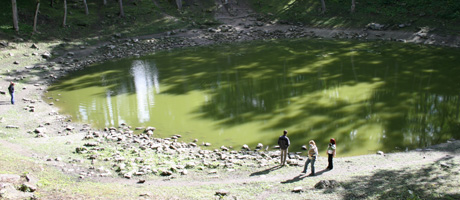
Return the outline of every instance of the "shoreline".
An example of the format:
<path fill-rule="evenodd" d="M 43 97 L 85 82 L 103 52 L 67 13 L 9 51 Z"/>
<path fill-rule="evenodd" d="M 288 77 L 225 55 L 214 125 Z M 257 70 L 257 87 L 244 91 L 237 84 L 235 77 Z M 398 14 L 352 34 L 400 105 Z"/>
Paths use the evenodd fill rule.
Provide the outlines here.
<path fill-rule="evenodd" d="M 30 48 L 32 43 L 14 43 L 20 53 L 14 53 L 13 58 L 26 57 L 32 64 L 11 64 L 7 58 L 0 62 L 5 65 L 12 65 L 11 70 L 0 77 L 0 91 L 4 91 L 9 81 L 17 82 L 16 106 L 7 105 L 8 94 L 3 95 L 0 113 L 0 148 L 11 148 L 12 153 L 36 160 L 42 168 L 52 167 L 69 176 L 72 181 L 70 185 L 86 181 L 94 181 L 107 184 L 107 187 L 114 187 L 113 183 L 131 186 L 124 190 L 134 190 L 126 193 L 130 199 L 135 199 L 149 191 L 166 191 L 165 194 L 149 194 L 147 198 L 168 198 L 176 196 L 173 192 L 180 193 L 184 197 L 189 197 L 186 193 L 164 189 L 168 187 L 188 187 L 201 189 L 213 193 L 219 188 L 228 189 L 231 194 L 243 199 L 249 196 L 239 196 L 241 192 L 255 195 L 255 199 L 266 199 L 274 194 L 279 196 L 288 195 L 292 198 L 329 198 L 328 194 L 323 194 L 322 190 L 314 190 L 315 183 L 323 179 L 338 180 L 344 187 L 332 193 L 334 198 L 363 198 L 362 190 L 366 191 L 365 198 L 373 194 L 378 198 L 380 193 L 367 189 L 366 185 L 379 184 L 381 179 L 377 176 L 376 181 L 368 180 L 380 172 L 390 172 L 388 180 L 398 185 L 406 184 L 404 178 L 418 182 L 425 184 L 425 180 L 412 179 L 411 171 L 418 172 L 435 168 L 437 173 L 427 174 L 427 191 L 433 187 L 428 182 L 438 179 L 428 179 L 432 176 L 448 176 L 444 174 L 445 166 L 450 170 L 459 169 L 459 165 L 449 161 L 458 161 L 460 152 L 460 140 L 450 140 L 433 146 L 405 152 L 375 154 L 335 158 L 335 169 L 329 172 L 322 169 L 327 161 L 322 155 L 316 165 L 321 175 L 312 177 L 298 175 L 305 161 L 302 156 L 293 155 L 288 166 L 283 168 L 275 168 L 279 162 L 277 150 L 263 151 L 244 151 L 213 147 L 218 150 L 203 149 L 193 142 L 184 142 L 176 135 L 167 139 L 154 137 L 154 131 L 134 136 L 126 124 L 100 131 L 86 124 L 72 122 L 71 118 L 60 114 L 57 107 L 45 101 L 45 93 L 48 86 L 70 72 L 111 60 L 142 56 L 165 50 L 198 46 L 221 45 L 226 43 L 288 38 L 337 39 L 368 41 L 382 40 L 396 42 L 410 42 L 423 45 L 458 48 L 460 43 L 460 36 L 451 36 L 441 39 L 430 34 L 368 30 L 337 30 L 313 29 L 306 27 L 265 23 L 261 26 L 253 25 L 247 28 L 236 21 L 225 23 L 216 29 L 175 30 L 164 33 L 137 37 L 123 38 L 121 34 L 114 34 L 112 39 L 90 46 L 83 44 L 78 45 L 72 50 L 62 51 L 50 46 L 43 47 L 40 43 L 36 45 L 40 48 Z M 245 188 L 271 188 L 272 184 L 281 189 L 266 192 L 257 190 L 246 192 Z M 454 185 L 444 184 L 446 193 L 456 195 L 455 190 L 459 186 L 454 181 Z M 38 174 L 49 169 L 35 169 L 39 166 L 32 166 L 33 172 Z M 410 186 L 410 190 L 421 192 L 425 187 Z M 303 187 L 301 194 L 290 192 L 295 187 Z M 214 194 L 193 194 L 197 199 L 203 195 L 214 196 Z M 140 182 L 145 187 L 151 189 L 139 189 Z M 118 192 L 113 192 L 112 197 L 118 198 Z M 458 172 L 452 178 L 459 177 Z M 396 187 L 388 183 L 389 188 Z M 100 197 L 96 191 L 95 198 Z M 405 174 L 411 175 L 408 179 Z M 58 197 L 62 194 L 54 194 Z"/>

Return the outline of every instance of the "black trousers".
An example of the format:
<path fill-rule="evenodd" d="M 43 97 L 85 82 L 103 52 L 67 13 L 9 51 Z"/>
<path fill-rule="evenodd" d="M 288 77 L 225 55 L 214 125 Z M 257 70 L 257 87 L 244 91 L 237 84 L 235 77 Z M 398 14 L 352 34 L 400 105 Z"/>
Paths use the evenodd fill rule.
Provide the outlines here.
<path fill-rule="evenodd" d="M 328 167 L 326 168 L 330 169 L 333 169 L 333 154 L 328 154 Z"/>

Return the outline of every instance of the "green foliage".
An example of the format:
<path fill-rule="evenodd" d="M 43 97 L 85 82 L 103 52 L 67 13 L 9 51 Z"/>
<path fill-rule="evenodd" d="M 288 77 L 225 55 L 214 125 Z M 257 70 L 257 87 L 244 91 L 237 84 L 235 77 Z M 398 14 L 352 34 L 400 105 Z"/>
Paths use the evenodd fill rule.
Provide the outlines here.
<path fill-rule="evenodd" d="M 22 0 L 17 2 L 18 4 L 19 31 L 18 35 L 26 39 L 38 40 L 71 39 L 100 38 L 106 38 L 110 37 L 115 33 L 121 33 L 125 36 L 144 35 L 157 33 L 179 28 L 187 27 L 190 24 L 200 25 L 200 22 L 209 21 L 213 21 L 212 13 L 204 12 L 214 5 L 212 0 L 206 0 L 190 5 L 185 4 L 182 10 L 179 12 L 175 6 L 175 2 L 169 2 L 165 0 L 156 0 L 160 6 L 156 6 L 153 1 L 149 0 L 124 1 L 123 7 L 125 14 L 124 18 L 119 17 L 119 9 L 117 1 L 108 1 L 107 5 L 103 5 L 103 1 L 88 1 L 89 16 L 85 14 L 83 1 L 67 1 L 67 12 L 66 27 L 62 27 L 64 12 L 64 8 L 63 1 L 55 1 L 53 8 L 48 1 L 42 1 L 40 7 L 40 12 L 38 16 L 37 34 L 32 35 L 32 29 L 35 10 L 35 0 Z M 16 35 L 12 25 L 12 16 L 11 1 L 7 1 L 6 6 L 0 6 L 0 37 L 9 37 Z"/>
<path fill-rule="evenodd" d="M 271 20 L 282 20 L 290 22 L 300 22 L 306 25 L 310 26 L 332 28 L 336 28 L 340 27 L 345 28 L 362 28 L 367 24 L 373 22 L 379 23 L 387 25 L 393 29 L 399 29 L 397 24 L 410 24 L 417 27 L 427 26 L 432 27 L 436 27 L 438 31 L 453 33 L 458 32 L 460 19 L 460 1 L 454 0 L 402 0 L 398 1 L 390 0 L 356 0 L 356 7 L 354 13 L 350 13 L 351 4 L 351 0 L 336 0 L 326 1 L 327 13 L 321 14 L 320 10 L 321 6 L 319 0 L 266 0 L 262 2 L 255 0 L 249 0 L 253 8 L 262 13 L 267 14 L 267 18 Z"/>

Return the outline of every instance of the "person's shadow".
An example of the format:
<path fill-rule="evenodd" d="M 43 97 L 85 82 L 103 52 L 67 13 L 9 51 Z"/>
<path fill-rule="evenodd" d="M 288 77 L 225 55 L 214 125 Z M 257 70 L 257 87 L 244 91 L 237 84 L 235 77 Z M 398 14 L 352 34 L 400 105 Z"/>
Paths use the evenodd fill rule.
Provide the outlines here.
<path fill-rule="evenodd" d="M 310 177 L 319 176 L 326 172 L 330 171 L 331 170 L 325 169 L 320 171 L 319 171 L 314 174 L 316 175 L 307 174 L 309 175 L 305 174 L 300 174 L 296 176 L 291 179 L 285 180 L 287 181 L 283 181 L 280 183 L 284 184 L 289 183 L 293 183 L 301 180 L 307 177 Z"/>
<path fill-rule="evenodd" d="M 0 101 L 0 105 L 9 105 L 12 103 L 9 101 Z"/>
<path fill-rule="evenodd" d="M 250 176 L 256 176 L 265 175 L 271 172 L 272 171 L 278 170 L 279 169 L 283 167 L 284 166 L 276 165 L 278 166 L 274 166 L 270 168 L 260 171 L 256 172 L 250 174 Z"/>

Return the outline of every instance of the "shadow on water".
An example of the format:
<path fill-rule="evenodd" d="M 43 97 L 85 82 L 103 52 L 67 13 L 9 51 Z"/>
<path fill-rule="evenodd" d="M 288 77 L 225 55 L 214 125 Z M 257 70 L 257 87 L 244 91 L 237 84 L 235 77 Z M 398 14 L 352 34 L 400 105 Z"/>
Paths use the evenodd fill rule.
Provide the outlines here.
<path fill-rule="evenodd" d="M 178 51 L 166 52 L 136 60 L 149 68 L 155 67 L 158 71 L 161 84 L 168 86 L 160 93 L 172 95 L 182 95 L 201 90 L 211 95 L 205 104 L 193 111 L 196 118 L 216 121 L 218 127 L 231 127 L 255 121 L 270 121 L 261 130 L 272 133 L 290 127 L 289 136 L 294 146 L 299 147 L 310 139 L 316 140 L 320 147 L 325 145 L 331 136 L 338 139 L 341 154 L 346 154 L 356 148 L 356 144 L 365 144 L 369 139 L 367 131 L 378 131 L 372 139 L 379 144 L 380 151 L 400 151 L 406 148 L 412 149 L 441 142 L 453 137 L 458 139 L 460 84 L 453 75 L 460 74 L 460 68 L 454 65 L 460 60 L 453 53 L 434 48 L 414 45 L 405 45 L 379 42 L 369 43 L 360 43 L 337 41 L 324 41 L 299 40 L 295 41 L 272 41 L 254 45 L 245 44 L 238 46 L 192 48 Z M 80 88 L 95 87 L 107 87 L 112 96 L 137 93 L 131 70 L 133 61 L 127 59 L 115 64 L 110 62 L 75 73 L 71 77 L 78 77 L 75 81 L 56 85 L 50 88 L 50 91 L 72 91 Z M 146 78 L 153 76 L 148 70 L 144 70 Z M 277 136 L 270 135 L 274 144 Z M 96 95 L 106 96 L 104 92 Z M 384 127 L 379 129 L 374 128 L 378 126 Z M 258 143 L 253 141 L 250 146 Z"/>

